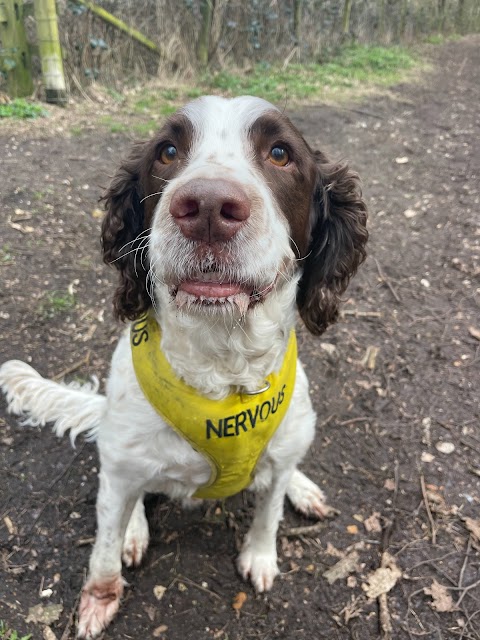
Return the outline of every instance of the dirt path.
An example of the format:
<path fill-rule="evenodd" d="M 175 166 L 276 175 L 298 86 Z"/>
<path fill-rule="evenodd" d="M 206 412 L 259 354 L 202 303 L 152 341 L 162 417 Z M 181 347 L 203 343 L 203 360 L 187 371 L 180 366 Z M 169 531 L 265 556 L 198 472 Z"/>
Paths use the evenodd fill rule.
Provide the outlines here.
<path fill-rule="evenodd" d="M 480 639 L 480 429 L 480 319 L 479 315 L 480 219 L 480 37 L 471 37 L 433 50 L 434 72 L 416 85 L 396 87 L 392 95 L 347 108 L 308 107 L 292 116 L 314 145 L 349 159 L 363 178 L 371 214 L 370 258 L 349 291 L 344 320 L 317 340 L 300 331 L 300 351 L 312 384 L 312 395 L 319 416 L 317 440 L 305 466 L 341 514 L 319 532 L 299 537 L 288 534 L 291 527 L 309 525 L 288 508 L 279 547 L 282 576 L 269 596 L 258 596 L 236 576 L 233 563 L 237 545 L 251 515 L 251 497 L 241 495 L 206 513 L 184 512 L 157 497 L 148 502 L 153 544 L 141 569 L 125 574 L 130 585 L 119 617 L 104 638 L 222 639 L 235 640 L 282 638 L 371 639 L 379 637 L 379 606 L 362 588 L 387 551 L 403 572 L 387 598 L 394 639 Z M 0 362 L 12 357 L 30 360 L 44 375 L 104 376 L 119 330 L 110 320 L 110 275 L 99 262 L 96 199 L 126 144 L 126 137 L 87 130 L 73 137 L 61 132 L 31 140 L 26 133 L 1 138 L 0 257 Z M 94 535 L 97 461 L 94 446 L 80 443 L 76 452 L 45 429 L 24 429 L 0 407 L 0 455 L 2 474 L 0 489 L 0 617 L 18 631 L 42 638 L 43 625 L 25 622 L 31 605 L 62 604 L 61 617 L 50 625 L 58 640 L 73 638 L 71 623 Z M 356 552 L 350 575 L 329 585 L 323 573 L 344 555 Z M 232 608 L 232 599 L 241 590 L 249 596 L 238 616 Z M 169 587 L 159 603 L 152 589 L 159 584 Z M 425 592 L 435 581 L 444 587 L 432 595 Z"/>

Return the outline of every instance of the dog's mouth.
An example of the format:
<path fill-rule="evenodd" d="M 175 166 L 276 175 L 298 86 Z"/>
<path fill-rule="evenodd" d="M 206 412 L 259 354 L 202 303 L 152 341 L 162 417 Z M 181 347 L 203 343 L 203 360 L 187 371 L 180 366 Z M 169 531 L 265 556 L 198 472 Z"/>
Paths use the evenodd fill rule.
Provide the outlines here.
<path fill-rule="evenodd" d="M 177 284 L 169 286 L 169 292 L 178 308 L 186 310 L 194 306 L 203 306 L 215 309 L 233 305 L 239 311 L 241 315 L 245 315 L 249 308 L 264 300 L 274 287 L 276 280 L 265 286 L 258 286 L 248 283 L 223 280 L 218 272 L 209 271 L 200 273 L 198 277 L 184 280 Z"/>

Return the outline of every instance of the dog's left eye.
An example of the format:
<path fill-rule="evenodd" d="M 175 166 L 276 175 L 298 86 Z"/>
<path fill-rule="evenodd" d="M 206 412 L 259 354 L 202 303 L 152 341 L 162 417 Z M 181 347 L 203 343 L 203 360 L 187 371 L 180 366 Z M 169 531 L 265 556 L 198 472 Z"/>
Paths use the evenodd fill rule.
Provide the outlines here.
<path fill-rule="evenodd" d="M 290 162 L 290 157 L 288 151 L 283 147 L 278 145 L 273 147 L 269 153 L 268 158 L 273 164 L 277 166 L 282 167 L 286 166 Z"/>
<path fill-rule="evenodd" d="M 162 150 L 160 154 L 160 159 L 163 164 L 171 164 L 176 159 L 177 155 L 177 150 L 175 146 L 171 145 L 166 145 Z"/>

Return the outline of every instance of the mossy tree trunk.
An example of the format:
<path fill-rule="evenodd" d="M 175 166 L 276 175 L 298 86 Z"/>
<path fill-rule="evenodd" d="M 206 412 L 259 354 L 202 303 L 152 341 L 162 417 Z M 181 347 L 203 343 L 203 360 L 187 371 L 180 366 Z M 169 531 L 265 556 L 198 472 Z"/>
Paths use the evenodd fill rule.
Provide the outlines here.
<path fill-rule="evenodd" d="M 302 0 L 294 0 L 293 13 L 293 23 L 294 35 L 297 46 L 300 42 L 301 38 L 301 33 L 302 13 L 303 5 Z"/>
<path fill-rule="evenodd" d="M 458 0 L 458 4 L 456 18 L 456 28 L 459 33 L 464 34 L 467 29 L 466 19 L 467 9 L 467 0 Z"/>
<path fill-rule="evenodd" d="M 385 40 L 386 30 L 386 25 L 385 4 L 385 0 L 379 0 L 378 6 L 379 10 L 378 26 L 379 36 L 382 42 Z"/>
<path fill-rule="evenodd" d="M 36 20 L 38 40 L 42 71 L 46 92 L 46 98 L 47 102 L 59 104 L 65 104 L 67 99 L 61 47 L 59 38 L 57 18 L 55 0 L 34 0 L 35 20 Z"/>
<path fill-rule="evenodd" d="M 3 0 L 0 4 L 0 39 L 3 51 L 0 60 L 0 68 L 6 73 L 8 94 L 13 97 L 24 97 L 33 93 L 33 85 L 30 54 L 24 26 L 23 4 L 22 0 Z"/>
<path fill-rule="evenodd" d="M 352 0 L 345 0 L 342 19 L 342 32 L 344 35 L 348 35 L 350 31 L 350 18 L 352 6 Z"/>
<path fill-rule="evenodd" d="M 198 61 L 202 67 L 208 66 L 209 58 L 210 40 L 214 9 L 214 0 L 201 0 L 201 18 L 200 31 L 197 46 L 197 57 Z"/>

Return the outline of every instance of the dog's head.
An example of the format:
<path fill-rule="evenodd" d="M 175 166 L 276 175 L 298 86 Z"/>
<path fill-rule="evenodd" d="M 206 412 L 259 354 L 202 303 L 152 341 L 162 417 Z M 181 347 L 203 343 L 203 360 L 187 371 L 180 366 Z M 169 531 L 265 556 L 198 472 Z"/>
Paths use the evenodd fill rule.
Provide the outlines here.
<path fill-rule="evenodd" d="M 114 299 L 115 314 L 122 319 L 133 319 L 150 307 L 158 287 L 166 288 L 179 309 L 188 314 L 210 313 L 245 314 L 279 290 L 298 282 L 296 293 L 297 306 L 308 329 L 313 333 L 320 334 L 337 316 L 339 299 L 365 256 L 367 209 L 361 195 L 358 178 L 346 165 L 330 163 L 322 152 L 312 150 L 288 118 L 266 101 L 252 97 L 229 99 L 205 97 L 190 103 L 171 116 L 153 140 L 135 146 L 114 177 L 105 196 L 107 214 L 103 222 L 102 239 L 105 262 L 114 264 L 120 272 L 120 283 Z"/>

